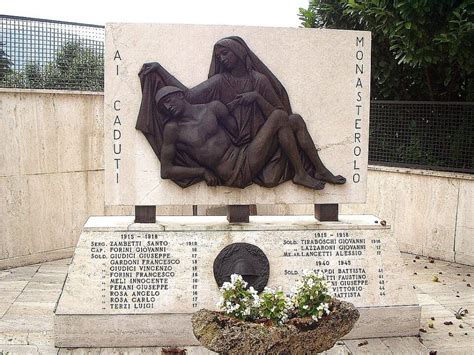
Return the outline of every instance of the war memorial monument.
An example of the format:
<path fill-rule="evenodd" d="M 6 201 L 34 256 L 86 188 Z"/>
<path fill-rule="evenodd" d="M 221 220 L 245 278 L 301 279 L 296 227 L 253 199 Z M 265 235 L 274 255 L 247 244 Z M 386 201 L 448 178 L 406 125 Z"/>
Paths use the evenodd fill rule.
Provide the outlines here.
<path fill-rule="evenodd" d="M 324 272 L 338 298 L 352 302 L 360 311 L 360 319 L 346 338 L 416 335 L 419 329 L 420 309 L 412 289 L 406 280 L 398 246 L 389 226 L 374 215 L 340 215 L 338 204 L 365 203 L 367 182 L 371 36 L 369 32 L 357 31 L 217 26 L 138 24 L 108 24 L 106 28 L 104 142 L 106 205 L 135 207 L 135 216 L 90 217 L 83 229 L 55 313 L 56 347 L 199 346 L 192 332 L 191 315 L 202 308 L 215 309 L 219 294 L 218 287 L 234 273 L 242 274 L 256 289 L 275 285 L 290 286 L 306 269 Z M 156 216 L 156 205 L 184 205 L 227 206 L 227 216 Z M 314 216 L 249 216 L 250 205 L 314 204 Z"/>

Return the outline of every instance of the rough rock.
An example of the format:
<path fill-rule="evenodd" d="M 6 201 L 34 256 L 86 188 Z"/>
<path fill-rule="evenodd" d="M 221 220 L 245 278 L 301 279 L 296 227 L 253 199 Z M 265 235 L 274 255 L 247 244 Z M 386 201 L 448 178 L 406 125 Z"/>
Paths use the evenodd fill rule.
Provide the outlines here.
<path fill-rule="evenodd" d="M 194 334 L 204 347 L 216 352 L 226 354 L 250 353 L 261 354 L 315 354 L 332 348 L 338 339 L 350 332 L 359 317 L 359 313 L 353 304 L 344 301 L 334 300 L 331 313 L 315 323 L 311 318 L 293 318 L 287 324 L 280 326 L 269 326 L 262 323 L 258 323 L 243 321 L 230 317 L 218 312 L 203 309 L 195 313 L 192 318 L 192 322 Z"/>

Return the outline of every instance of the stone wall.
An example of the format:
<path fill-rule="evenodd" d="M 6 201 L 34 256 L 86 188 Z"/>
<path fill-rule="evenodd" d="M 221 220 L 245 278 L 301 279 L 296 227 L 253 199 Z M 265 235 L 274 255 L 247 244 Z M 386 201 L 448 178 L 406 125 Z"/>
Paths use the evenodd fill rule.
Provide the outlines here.
<path fill-rule="evenodd" d="M 130 214 L 133 210 L 128 207 L 104 207 L 103 132 L 103 93 L 0 89 L 0 131 L 2 135 L 0 142 L 0 225 L 0 269 L 71 256 L 83 225 L 90 215 L 119 214 Z M 159 208 L 162 214 L 192 214 L 192 207 Z"/>
<path fill-rule="evenodd" d="M 376 215 L 385 220 L 392 225 L 394 234 L 402 251 L 467 264 L 474 265 L 474 222 L 473 218 L 474 184 L 474 175 L 389 167 L 371 166 L 369 171 L 368 186 L 368 199 L 366 205 L 345 205 L 342 209 L 342 213 L 368 213 Z"/>
<path fill-rule="evenodd" d="M 133 213 L 131 207 L 108 207 L 104 206 L 103 135 L 103 94 L 97 93 L 0 89 L 0 129 L 2 136 L 0 143 L 0 250 L 0 269 L 71 256 L 82 227 L 89 215 L 124 215 Z M 346 205 L 342 207 L 342 213 L 367 213 L 377 215 L 391 224 L 402 251 L 410 252 L 474 265 L 474 241 L 472 237 L 474 226 L 472 218 L 474 195 L 474 179 L 471 175 L 376 167 L 370 167 L 368 178 L 368 203 L 364 205 Z M 259 214 L 297 214 L 312 213 L 312 205 L 284 206 L 258 206 Z M 158 214 L 174 215 L 192 215 L 192 206 L 158 207 Z M 206 214 L 206 207 L 199 207 L 199 214 Z"/>

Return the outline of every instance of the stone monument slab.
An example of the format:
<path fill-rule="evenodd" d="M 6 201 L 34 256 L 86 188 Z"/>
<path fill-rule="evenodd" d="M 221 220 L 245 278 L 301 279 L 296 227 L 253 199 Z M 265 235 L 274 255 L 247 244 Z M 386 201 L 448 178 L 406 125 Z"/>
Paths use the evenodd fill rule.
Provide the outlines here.
<path fill-rule="evenodd" d="M 370 52 L 371 40 L 369 32 L 355 31 L 223 26 L 136 24 L 112 23 L 106 25 L 104 154 L 105 160 L 105 196 L 107 205 L 164 205 L 223 204 L 234 205 L 249 204 L 334 203 L 363 203 L 366 199 L 368 148 L 368 120 L 370 104 Z M 208 186 L 201 181 L 184 189 L 169 179 L 161 179 L 162 169 L 158 155 L 143 133 L 136 128 L 142 97 L 142 89 L 138 74 L 144 63 L 157 62 L 189 89 L 213 80 L 211 65 L 215 59 L 214 46 L 219 40 L 230 36 L 239 36 L 247 45 L 260 63 L 268 68 L 286 92 L 293 112 L 301 116 L 325 166 L 336 175 L 340 174 L 348 180 L 342 185 L 326 184 L 323 190 L 315 190 L 287 181 L 271 189 L 254 184 L 243 188 L 224 186 Z"/>
<path fill-rule="evenodd" d="M 64 286 L 55 313 L 56 345 L 61 347 L 104 346 L 192 345 L 198 343 L 192 334 L 190 318 L 192 313 L 202 308 L 213 309 L 220 296 L 213 272 L 213 262 L 225 247 L 233 243 L 248 243 L 259 247 L 269 260 L 269 287 L 281 286 L 287 292 L 304 270 L 321 270 L 331 283 L 337 297 L 355 303 L 362 316 L 348 338 L 412 335 L 418 332 L 420 310 L 413 292 L 400 270 L 403 266 L 396 242 L 387 226 L 382 226 L 375 216 L 341 216 L 341 222 L 317 222 L 309 216 L 275 217 L 252 216 L 249 224 L 229 225 L 224 217 L 159 217 L 156 224 L 135 224 L 132 217 L 91 217 L 84 227 Z"/>
<path fill-rule="evenodd" d="M 221 26 L 131 24 L 108 24 L 106 28 L 104 133 L 105 195 L 107 205 L 136 205 L 137 217 L 91 217 L 84 227 L 55 311 L 55 342 L 58 347 L 182 346 L 199 344 L 192 332 L 191 315 L 201 308 L 215 309 L 220 296 L 218 287 L 234 273 L 240 274 L 257 289 L 280 286 L 287 292 L 305 270 L 322 271 L 333 287 L 336 297 L 353 303 L 360 310 L 360 320 L 346 338 L 416 335 L 419 327 L 420 309 L 412 289 L 405 279 L 398 247 L 389 227 L 373 216 L 339 216 L 338 222 L 319 222 L 312 216 L 251 216 L 249 223 L 228 223 L 225 217 L 158 217 L 156 223 L 133 223 L 137 220 L 150 222 L 144 212 L 154 212 L 155 205 L 232 205 L 234 212 L 243 211 L 242 205 L 259 204 L 315 204 L 323 219 L 337 219 L 338 203 L 363 203 L 366 199 L 370 94 L 370 32 L 352 31 Z M 230 221 L 248 220 L 236 212 Z"/>

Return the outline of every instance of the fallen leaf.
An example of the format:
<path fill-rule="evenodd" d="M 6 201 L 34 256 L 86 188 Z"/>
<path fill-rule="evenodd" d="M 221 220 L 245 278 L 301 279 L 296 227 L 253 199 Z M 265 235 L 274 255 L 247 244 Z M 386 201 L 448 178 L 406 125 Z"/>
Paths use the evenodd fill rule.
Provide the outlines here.
<path fill-rule="evenodd" d="M 364 346 L 368 344 L 368 341 L 366 340 L 358 344 L 359 347 Z"/>

